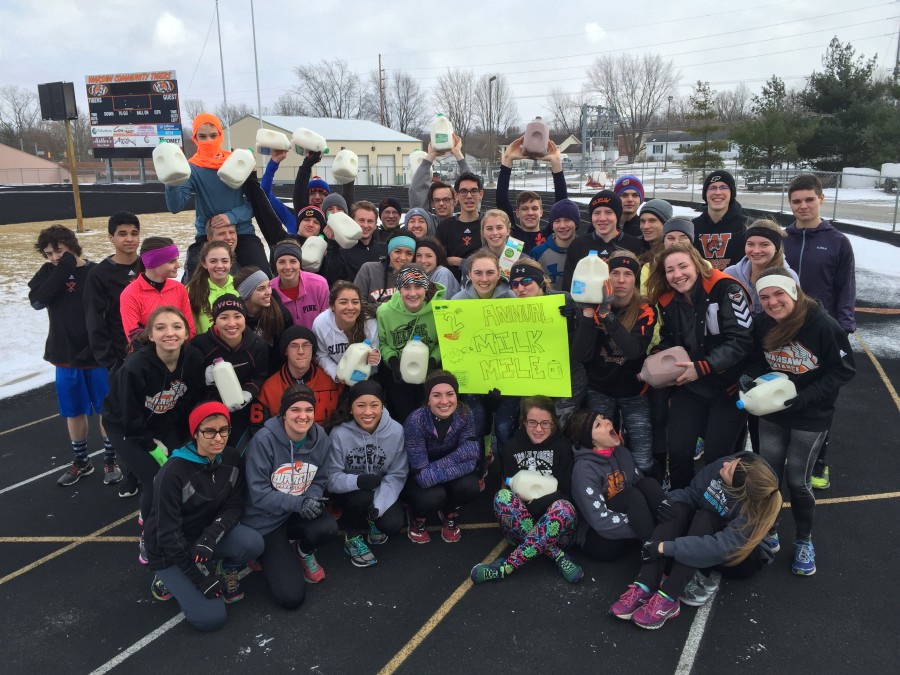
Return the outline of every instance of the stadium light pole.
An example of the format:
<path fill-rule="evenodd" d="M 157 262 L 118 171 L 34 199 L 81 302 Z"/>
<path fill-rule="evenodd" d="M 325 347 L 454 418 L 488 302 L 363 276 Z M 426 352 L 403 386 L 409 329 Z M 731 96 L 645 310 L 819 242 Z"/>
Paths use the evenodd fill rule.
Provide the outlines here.
<path fill-rule="evenodd" d="M 488 164 L 488 172 L 489 176 L 488 187 L 494 187 L 493 172 L 492 173 L 493 153 L 493 137 L 494 139 L 492 108 L 492 91 L 493 83 L 497 78 L 496 74 L 489 78 L 489 98 L 488 102 L 489 124 Z"/>
<path fill-rule="evenodd" d="M 222 84 L 223 94 L 223 99 L 225 118 L 225 145 L 228 150 L 231 151 L 230 124 L 225 83 L 224 64 L 219 13 L 219 2 L 216 0 L 216 17 L 220 57 L 220 64 Z"/>

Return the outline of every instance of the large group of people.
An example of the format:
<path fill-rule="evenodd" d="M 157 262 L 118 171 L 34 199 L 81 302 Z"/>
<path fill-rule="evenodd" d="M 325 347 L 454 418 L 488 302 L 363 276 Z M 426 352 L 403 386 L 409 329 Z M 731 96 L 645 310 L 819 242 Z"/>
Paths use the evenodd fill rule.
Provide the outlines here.
<path fill-rule="evenodd" d="M 483 179 L 468 170 L 458 137 L 452 151 L 461 170 L 453 185 L 432 179 L 433 148 L 412 178 L 406 218 L 399 200 L 353 201 L 352 183 L 339 196 L 311 173 L 321 155 L 306 155 L 289 208 L 272 193 L 272 178 L 284 153 L 273 152 L 261 184 L 253 174 L 241 188 L 227 187 L 214 173 L 226 159 L 219 120 L 205 113 L 194 118 L 191 179 L 165 191 L 169 209 L 177 212 L 196 199 L 196 240 L 189 242 L 186 285 L 178 282 L 179 248 L 170 238 L 140 236 L 139 217 L 123 211 L 110 216 L 108 233 L 114 253 L 96 265 L 85 259 L 74 232 L 58 224 L 42 231 L 34 247 L 47 261 L 29 283 L 32 307 L 50 311 L 45 359 L 55 365 L 60 414 L 66 421 L 75 458 L 57 483 L 67 487 L 95 471 L 88 453 L 88 416 L 101 413 L 105 484 L 120 484 L 119 497 L 140 496 L 140 561 L 154 572 L 150 591 L 160 601 L 174 597 L 192 626 L 213 631 L 226 621 L 224 605 L 241 599 L 240 581 L 249 569 L 262 572 L 274 602 L 290 610 L 302 605 L 307 586 L 326 579 L 316 549 L 343 533 L 343 551 L 354 567 L 369 568 L 403 530 L 413 544 L 429 543 L 429 520 L 437 517 L 441 539 L 451 544 L 461 539 L 460 513 L 489 487 L 495 516 L 511 548 L 497 560 L 471 568 L 474 584 L 503 580 L 535 558 L 548 558 L 567 583 L 583 577 L 580 556 L 606 563 L 640 551 L 641 569 L 609 613 L 652 630 L 679 614 L 681 604 L 702 605 L 716 589 L 712 569 L 742 579 L 766 567 L 778 550 L 782 483 L 790 495 L 795 532 L 791 570 L 801 576 L 816 572 L 812 532 L 816 488 L 829 487 L 825 449 L 839 388 L 853 377 L 854 263 L 849 241 L 818 215 L 824 196 L 815 176 L 799 175 L 787 190 L 796 221 L 784 230 L 771 220 L 748 221 L 735 197 L 736 181 L 726 170 L 712 171 L 704 182 L 705 209 L 694 221 L 675 216 L 669 202 L 645 199 L 640 178 L 625 175 L 590 199 L 585 233 L 578 203 L 568 199 L 558 148 L 549 146 L 556 198 L 545 223 L 540 195 L 527 191 L 508 197 L 512 162 L 522 158 L 521 142 L 511 143 L 500 168 L 496 209 L 482 209 Z M 436 300 L 506 301 L 558 294 L 567 328 L 571 395 L 559 397 L 467 393 L 442 360 L 433 307 Z M 798 392 L 782 410 L 755 418 L 735 404 L 762 374 L 784 373 Z M 600 305 L 577 304 L 569 293 L 575 266 L 590 250 L 606 261 L 610 275 Z M 646 357 L 672 347 L 684 348 L 683 372 L 672 387 L 651 388 L 638 377 Z M 363 234 L 351 249 L 337 246 L 326 216 L 339 210 L 353 217 Z M 427 377 L 408 381 L 400 358 L 413 339 L 428 348 Z M 327 239 L 326 254 L 312 270 L 299 245 L 320 234 Z M 224 397 L 216 383 L 222 361 L 230 363 L 241 393 Z M 350 377 L 341 371 L 342 357 L 363 342 L 368 355 Z M 508 266 L 498 260 L 510 237 L 522 242 L 523 254 Z M 540 494 L 519 486 L 533 473 L 550 483 Z"/>

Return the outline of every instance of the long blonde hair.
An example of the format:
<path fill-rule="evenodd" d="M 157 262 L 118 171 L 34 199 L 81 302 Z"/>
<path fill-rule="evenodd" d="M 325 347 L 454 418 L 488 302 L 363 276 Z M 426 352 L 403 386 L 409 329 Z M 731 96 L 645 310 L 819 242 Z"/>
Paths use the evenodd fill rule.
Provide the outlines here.
<path fill-rule="evenodd" d="M 754 461 L 740 461 L 735 468 L 735 475 L 742 470 L 744 481 L 740 487 L 726 487 L 728 493 L 737 500 L 741 515 L 747 520 L 746 527 L 751 529 L 745 544 L 731 554 L 726 565 L 731 566 L 739 564 L 750 554 L 773 527 L 782 509 L 783 502 L 777 477 L 769 465 L 764 461 L 757 459 Z"/>

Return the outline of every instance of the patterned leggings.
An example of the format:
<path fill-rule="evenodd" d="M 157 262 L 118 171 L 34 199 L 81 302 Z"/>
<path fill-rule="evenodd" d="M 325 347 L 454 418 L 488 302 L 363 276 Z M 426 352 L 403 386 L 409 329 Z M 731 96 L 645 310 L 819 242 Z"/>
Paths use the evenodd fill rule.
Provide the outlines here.
<path fill-rule="evenodd" d="M 554 501 L 544 514 L 535 522 L 526 505 L 509 489 L 501 489 L 494 498 L 494 512 L 509 542 L 517 548 L 506 558 L 506 564 L 516 570 L 527 562 L 542 554 L 554 559 L 562 553 L 562 549 L 571 545 L 574 539 L 577 518 L 575 508 L 569 501 L 561 499 Z"/>

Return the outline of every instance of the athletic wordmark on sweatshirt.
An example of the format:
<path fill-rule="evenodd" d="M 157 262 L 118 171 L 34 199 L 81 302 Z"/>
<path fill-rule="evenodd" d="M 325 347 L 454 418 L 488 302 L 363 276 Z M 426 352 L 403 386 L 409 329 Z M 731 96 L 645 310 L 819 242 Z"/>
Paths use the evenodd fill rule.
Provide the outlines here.
<path fill-rule="evenodd" d="M 715 508 L 717 513 L 724 518 L 728 513 L 727 500 L 727 496 L 722 486 L 722 481 L 714 478 L 704 492 L 704 498 Z"/>
<path fill-rule="evenodd" d="M 624 490 L 626 486 L 626 479 L 624 473 L 620 470 L 616 470 L 607 474 L 607 493 L 610 500 Z"/>
<path fill-rule="evenodd" d="M 548 476 L 552 476 L 553 458 L 554 454 L 553 450 L 547 449 L 542 450 L 530 450 L 519 452 L 513 454 L 516 464 L 520 469 L 539 472 Z"/>
<path fill-rule="evenodd" d="M 298 460 L 291 464 L 284 464 L 278 467 L 271 475 L 272 487 L 281 492 L 295 496 L 304 494 L 312 483 L 319 468 L 313 464 Z"/>
<path fill-rule="evenodd" d="M 417 334 L 426 344 L 430 344 L 430 340 L 427 340 L 428 336 L 428 327 L 424 322 L 420 324 L 418 320 L 414 318 L 407 323 L 394 329 L 390 332 L 392 344 L 404 344 L 410 341 Z"/>
<path fill-rule="evenodd" d="M 787 345 L 774 350 L 765 352 L 765 357 L 770 367 L 774 370 L 795 374 L 802 374 L 818 368 L 818 358 L 800 342 L 793 341 Z"/>
<path fill-rule="evenodd" d="M 709 234 L 702 234 L 699 236 L 703 249 L 704 258 L 711 261 L 723 259 L 728 244 L 732 236 L 732 233 L 713 233 Z"/>
<path fill-rule="evenodd" d="M 145 407 L 155 414 L 164 414 L 174 409 L 179 399 L 184 395 L 187 390 L 187 386 L 179 380 L 173 380 L 170 385 L 169 388 L 154 395 L 145 397 Z"/>
<path fill-rule="evenodd" d="M 749 328 L 752 324 L 752 315 L 750 306 L 745 295 L 742 291 L 737 291 L 729 294 L 729 296 L 737 323 L 744 328 Z"/>
<path fill-rule="evenodd" d="M 349 450 L 345 458 L 345 469 L 346 473 L 358 475 L 369 473 L 374 473 L 385 470 L 386 460 L 386 453 L 384 449 L 371 443 L 367 443 L 364 447 L 355 447 Z"/>

